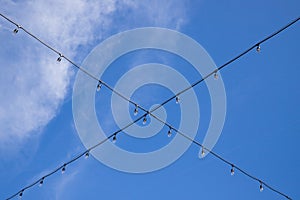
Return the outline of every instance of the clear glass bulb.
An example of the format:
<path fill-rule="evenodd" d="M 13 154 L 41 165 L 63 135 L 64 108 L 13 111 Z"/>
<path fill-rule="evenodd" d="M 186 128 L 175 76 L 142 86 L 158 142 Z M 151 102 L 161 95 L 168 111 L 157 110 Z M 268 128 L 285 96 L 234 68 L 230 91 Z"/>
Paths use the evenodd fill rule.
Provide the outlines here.
<path fill-rule="evenodd" d="M 112 141 L 114 143 L 116 143 L 116 139 L 117 141 L 116 135 L 114 135 Z"/>
<path fill-rule="evenodd" d="M 145 125 L 147 121 L 146 115 L 143 119 L 143 124 Z"/>
<path fill-rule="evenodd" d="M 101 91 L 100 90 L 102 86 L 101 82 L 99 81 L 98 85 L 97 86 L 97 91 Z"/>
<path fill-rule="evenodd" d="M 22 190 L 19 194 L 18 198 L 21 199 L 22 199 L 23 193 L 23 192 Z"/>
<path fill-rule="evenodd" d="M 138 107 L 137 104 L 134 110 L 134 115 L 135 117 L 138 113 Z"/>
<path fill-rule="evenodd" d="M 42 187 L 44 180 L 44 178 L 42 178 L 39 183 L 39 187 Z"/>
<path fill-rule="evenodd" d="M 205 154 L 205 152 L 203 147 L 202 146 L 201 154 L 202 158 Z"/>
<path fill-rule="evenodd" d="M 260 192 L 262 192 L 264 188 L 263 187 L 262 183 L 260 183 Z"/>
<path fill-rule="evenodd" d="M 234 173 L 234 166 L 232 166 L 231 171 L 231 175 L 234 175 L 235 171 Z"/>
<path fill-rule="evenodd" d="M 65 168 L 66 165 L 64 165 L 61 171 L 62 174 L 64 174 L 66 169 Z"/>
<path fill-rule="evenodd" d="M 15 28 L 13 31 L 14 34 L 17 34 L 18 32 L 18 28 Z"/>
<path fill-rule="evenodd" d="M 260 52 L 261 49 L 260 45 L 257 45 L 256 50 L 258 52 Z"/>
<path fill-rule="evenodd" d="M 86 152 L 85 157 L 86 160 L 89 156 L 89 152 Z"/>
<path fill-rule="evenodd" d="M 217 81 L 218 78 L 218 75 L 215 71 L 214 76 L 214 77 Z"/>
<path fill-rule="evenodd" d="M 171 127 L 168 132 L 167 136 L 169 137 L 173 136 L 172 135 Z"/>
<path fill-rule="evenodd" d="M 176 104 L 179 104 L 180 103 L 180 99 L 177 95 L 176 97 Z"/>

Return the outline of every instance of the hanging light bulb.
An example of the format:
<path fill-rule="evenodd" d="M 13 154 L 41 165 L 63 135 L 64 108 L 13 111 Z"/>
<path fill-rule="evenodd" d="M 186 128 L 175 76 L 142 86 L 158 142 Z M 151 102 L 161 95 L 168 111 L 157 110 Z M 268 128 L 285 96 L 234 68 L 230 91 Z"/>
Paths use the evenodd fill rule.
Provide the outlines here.
<path fill-rule="evenodd" d="M 60 52 L 59 55 L 58 59 L 57 57 L 57 62 L 61 62 L 63 56 Z"/>
<path fill-rule="evenodd" d="M 116 143 L 117 138 L 115 133 L 112 140 L 113 143 Z"/>
<path fill-rule="evenodd" d="M 102 84 L 100 80 L 99 81 L 97 87 L 97 91 L 101 91 L 100 90 L 102 86 Z"/>
<path fill-rule="evenodd" d="M 21 199 L 23 195 L 24 190 L 21 190 L 19 194 L 19 198 Z"/>
<path fill-rule="evenodd" d="M 146 115 L 143 119 L 143 125 L 145 125 L 147 121 L 147 117 Z"/>
<path fill-rule="evenodd" d="M 66 168 L 66 164 L 64 164 L 62 168 L 61 173 L 64 174 L 66 169 L 65 166 Z"/>
<path fill-rule="evenodd" d="M 204 157 L 205 153 L 203 145 L 201 151 L 201 156 Z"/>
<path fill-rule="evenodd" d="M 169 129 L 167 136 L 170 137 L 172 136 L 172 128 L 170 126 Z"/>
<path fill-rule="evenodd" d="M 85 158 L 86 160 L 89 156 L 89 152 L 88 150 L 85 154 Z"/>
<path fill-rule="evenodd" d="M 260 52 L 261 49 L 260 44 L 257 44 L 256 51 L 259 52 Z"/>
<path fill-rule="evenodd" d="M 177 95 L 176 97 L 176 104 L 179 104 L 180 103 L 180 99 Z"/>
<path fill-rule="evenodd" d="M 18 28 L 15 28 L 13 31 L 14 34 L 17 34 L 18 32 Z"/>
<path fill-rule="evenodd" d="M 134 114 L 135 117 L 138 113 L 138 105 L 135 105 Z"/>
<path fill-rule="evenodd" d="M 264 188 L 263 189 L 263 185 L 261 181 L 260 182 L 260 192 L 262 192 Z"/>
<path fill-rule="evenodd" d="M 234 169 L 234 165 L 230 165 L 232 166 L 231 171 L 231 175 L 233 176 L 235 172 Z"/>
<path fill-rule="evenodd" d="M 217 81 L 218 77 L 217 71 L 215 72 L 214 73 L 214 79 L 216 79 Z"/>
<path fill-rule="evenodd" d="M 21 29 L 21 26 L 19 25 L 16 26 L 18 27 L 13 30 L 14 35 L 15 34 L 17 34 L 19 30 L 20 27 Z"/>
<path fill-rule="evenodd" d="M 43 187 L 42 186 L 44 182 L 44 177 L 40 180 L 39 185 L 39 187 Z"/>

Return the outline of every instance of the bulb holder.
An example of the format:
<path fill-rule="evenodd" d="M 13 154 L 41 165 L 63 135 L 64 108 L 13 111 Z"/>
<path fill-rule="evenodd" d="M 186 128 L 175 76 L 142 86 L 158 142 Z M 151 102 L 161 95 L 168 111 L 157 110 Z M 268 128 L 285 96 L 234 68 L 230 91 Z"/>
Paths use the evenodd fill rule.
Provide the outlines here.
<path fill-rule="evenodd" d="M 179 104 L 180 103 L 180 99 L 177 95 L 176 97 L 176 104 Z"/>
<path fill-rule="evenodd" d="M 231 171 L 231 175 L 233 176 L 235 172 L 234 170 L 234 166 L 232 166 Z"/>
<path fill-rule="evenodd" d="M 66 170 L 66 164 L 64 164 L 61 170 L 61 173 L 64 174 Z"/>
<path fill-rule="evenodd" d="M 99 80 L 97 87 L 97 91 L 101 91 L 100 90 L 102 86 L 101 80 L 100 82 Z"/>
<path fill-rule="evenodd" d="M 261 193 L 263 190 L 264 190 L 262 182 L 260 182 L 260 187 L 259 188 Z"/>
<path fill-rule="evenodd" d="M 117 138 L 116 137 L 116 133 L 113 137 L 112 142 L 115 143 L 116 143 Z"/>
<path fill-rule="evenodd" d="M 143 123 L 144 125 L 148 122 L 147 121 L 146 115 L 143 119 Z"/>
<path fill-rule="evenodd" d="M 259 52 L 261 51 L 261 48 L 259 44 L 258 44 L 256 48 L 256 51 Z"/>
<path fill-rule="evenodd" d="M 85 158 L 86 160 L 89 156 L 89 152 L 86 152 L 85 154 Z"/>
<path fill-rule="evenodd" d="M 169 129 L 167 136 L 170 137 L 172 136 L 172 131 L 173 130 Z"/>
<path fill-rule="evenodd" d="M 134 114 L 135 117 L 138 113 L 138 107 L 139 106 L 135 105 Z"/>

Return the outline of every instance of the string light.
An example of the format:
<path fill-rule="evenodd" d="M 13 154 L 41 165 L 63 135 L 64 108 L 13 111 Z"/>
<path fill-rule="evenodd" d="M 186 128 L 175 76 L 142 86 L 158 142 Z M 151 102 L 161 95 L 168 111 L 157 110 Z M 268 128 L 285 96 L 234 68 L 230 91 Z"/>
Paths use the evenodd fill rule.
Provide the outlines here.
<path fill-rule="evenodd" d="M 61 62 L 61 61 L 63 57 L 64 56 L 60 53 L 59 52 L 59 57 L 57 58 L 57 62 Z"/>
<path fill-rule="evenodd" d="M 231 63 L 248 53 L 251 50 L 256 47 L 257 47 L 257 44 L 261 44 L 272 38 L 276 35 L 283 31 L 297 22 L 300 18 L 300 17 L 299 17 L 294 20 L 277 31 L 262 40 L 249 48 L 237 56 L 227 62 L 218 68 L 217 70 L 220 70 Z M 30 36 L 55 53 L 59 54 L 59 52 L 49 45 L 22 27 L 22 30 Z M 66 57 L 64 56 L 65 59 L 71 64 L 92 78 L 96 80 L 98 80 L 98 78 L 94 76 Z M 182 93 L 194 87 L 203 81 L 212 74 L 209 74 L 203 78 L 182 91 Z M 111 87 L 110 87 L 106 84 L 105 84 L 111 91 L 116 93 L 117 95 L 131 103 L 134 104 L 131 100 L 122 95 Z M 0 13 L 0 16 L 5 19 L 19 28 L 21 28 L 21 26 L 4 15 Z M 155 109 L 157 109 L 161 107 L 163 105 L 168 102 L 175 97 L 171 97 L 171 98 L 167 100 L 162 104 Z M 145 111 L 147 110 L 142 109 Z"/>
<path fill-rule="evenodd" d="M 260 44 L 257 44 L 256 49 L 257 52 L 260 52 L 261 50 Z"/>
<path fill-rule="evenodd" d="M 103 82 L 99 81 L 98 80 L 97 91 L 101 91 L 100 90 L 102 86 L 102 83 Z"/>
<path fill-rule="evenodd" d="M 300 18 L 297 18 L 279 30 L 264 39 L 257 44 L 260 44 L 268 40 L 278 34 L 298 21 Z M 257 49 L 257 45 L 251 47 L 237 56 L 230 60 L 226 63 L 219 67 L 217 70 L 220 70 L 226 66 L 233 62 L 247 53 L 252 49 L 256 47 Z M 29 35 L 54 52 L 59 54 L 59 52 L 38 38 L 28 31 L 26 29 L 22 28 L 22 30 Z M 99 80 L 91 74 L 90 74 L 79 66 L 69 59 L 65 57 L 64 57 L 68 62 L 94 79 Z M 189 87 L 185 89 L 180 93 L 182 93 L 194 87 L 203 81 L 212 74 L 209 74 L 209 75 L 196 82 Z M 105 84 L 110 90 L 129 102 L 135 104 L 131 100 L 122 95 L 106 84 Z M 35 183 L 28 186 L 26 187 L 14 195 L 7 199 L 10 199 L 17 195 L 22 196 L 25 189 L 32 187 Z M 0 16 L 2 17 L 19 28 L 21 28 L 22 27 L 18 25 L 14 22 L 2 14 L 0 12 Z M 287 198 L 287 199 L 291 199 L 288 196 L 274 189 L 267 185 L 265 185 L 273 191 Z M 215 153 L 211 151 L 209 151 L 211 154 L 228 164 L 230 163 Z M 168 102 L 172 99 L 176 97 L 177 96 L 174 96 L 164 102 L 159 106 L 155 108 L 155 110 L 159 108 Z M 133 124 L 137 121 L 142 118 L 141 116 L 139 119 L 134 121 L 134 123 L 131 123 L 118 131 L 117 132 L 121 131 Z M 238 168 L 236 168 L 244 174 L 253 179 L 255 179 L 255 178 L 247 173 Z M 204 155 L 204 150 L 203 146 L 199 143 L 193 140 L 194 141 L 191 141 L 200 146 L 202 146 L 202 153 L 200 153 Z M 68 164 L 73 162 L 75 161 L 84 154 L 84 153 L 68 162 Z M 99 143 L 96 145 L 92 147 L 95 148 L 105 142 L 108 138 L 107 138 Z M 153 116 L 151 112 L 155 111 L 153 110 L 150 112 L 146 110 L 141 107 L 144 111 L 146 111 Z M 64 164 L 62 170 L 64 173 L 66 164 Z M 57 170 L 47 175 L 48 176 L 49 176 L 56 172 Z M 182 133 L 179 133 L 182 135 L 187 138 L 189 138 L 187 136 Z M 263 188 L 262 181 L 259 189 Z M 143 121 L 145 121 L 146 116 L 145 116 Z M 175 130 L 177 129 L 172 128 Z M 16 33 L 18 32 L 17 30 Z M 260 46 L 259 49 L 260 51 Z"/>
<path fill-rule="evenodd" d="M 201 156 L 204 157 L 205 153 L 203 145 L 201 148 Z"/>
<path fill-rule="evenodd" d="M 39 183 L 39 187 L 41 187 L 43 185 L 44 181 L 44 176 L 40 181 Z"/>
<path fill-rule="evenodd" d="M 172 135 L 172 128 L 170 126 L 167 134 L 168 137 L 171 137 Z"/>
<path fill-rule="evenodd" d="M 85 154 L 85 158 L 86 160 L 89 156 L 89 152 L 88 150 Z"/>
<path fill-rule="evenodd" d="M 231 168 L 231 175 L 233 176 L 235 172 L 234 169 L 234 165 L 232 163 Z"/>
<path fill-rule="evenodd" d="M 66 164 L 64 164 L 62 168 L 61 173 L 64 174 L 66 169 Z"/>
<path fill-rule="evenodd" d="M 180 103 L 180 99 L 177 95 L 176 97 L 176 104 L 179 104 Z"/>
<path fill-rule="evenodd" d="M 162 123 L 170 127 L 179 133 L 180 135 L 194 143 L 202 148 L 201 153 L 202 156 L 204 156 L 205 152 L 204 150 L 206 150 L 215 157 L 227 164 L 233 166 L 243 174 L 254 180 L 259 180 L 259 179 L 250 174 L 238 167 L 232 164 L 228 161 L 219 155 L 212 151 L 204 147 L 203 145 L 192 138 L 176 129 L 169 124 L 165 122 L 161 119 L 157 117 L 150 112 L 149 113 L 149 114 Z M 264 183 L 264 185 L 274 192 L 283 196 L 287 199 L 291 200 L 292 199 L 283 193 Z M 263 183 L 264 182 L 260 181 L 261 184 L 260 189 L 263 190 Z M 232 173 L 232 170 L 231 171 Z"/>
<path fill-rule="evenodd" d="M 143 125 L 145 125 L 147 121 L 147 116 L 148 115 L 144 116 L 143 121 Z"/>
<path fill-rule="evenodd" d="M 16 27 L 13 31 L 14 35 L 15 33 L 16 35 L 21 27 L 20 25 L 17 25 L 17 29 Z"/>
<path fill-rule="evenodd" d="M 134 111 L 134 115 L 135 117 L 138 113 L 138 105 L 136 103 Z"/>
<path fill-rule="evenodd" d="M 214 73 L 214 79 L 217 80 L 218 78 L 217 69 Z"/>
<path fill-rule="evenodd" d="M 264 188 L 263 189 L 263 184 L 260 180 L 260 188 L 259 186 L 260 192 L 262 192 Z"/>
<path fill-rule="evenodd" d="M 115 143 L 116 143 L 117 139 L 116 134 L 114 134 L 113 137 L 112 142 Z"/>
<path fill-rule="evenodd" d="M 19 194 L 19 198 L 21 199 L 23 195 L 24 190 L 21 190 Z"/>

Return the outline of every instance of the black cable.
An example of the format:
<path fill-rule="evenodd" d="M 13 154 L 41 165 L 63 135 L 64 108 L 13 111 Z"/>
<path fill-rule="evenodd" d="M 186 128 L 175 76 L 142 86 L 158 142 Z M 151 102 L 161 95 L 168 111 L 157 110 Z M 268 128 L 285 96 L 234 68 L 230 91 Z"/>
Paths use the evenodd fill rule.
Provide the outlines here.
<path fill-rule="evenodd" d="M 130 126 L 134 124 L 147 115 L 147 113 L 146 113 L 127 125 L 123 127 L 123 128 L 116 131 L 112 134 L 100 142 L 89 148 L 85 151 L 81 153 L 67 162 L 62 165 L 58 167 L 54 170 L 40 178 L 31 184 L 21 189 L 21 190 L 7 198 L 6 200 L 12 199 L 13 198 L 20 194 L 22 191 L 22 193 L 26 190 L 32 187 L 41 181 L 48 177 L 70 164 L 74 162 L 80 158 L 84 155 L 102 144 L 107 141 L 114 136 L 115 136 Z"/>
<path fill-rule="evenodd" d="M 171 125 L 166 122 L 165 122 L 156 116 L 151 113 L 148 113 L 158 121 L 169 127 L 171 129 L 175 131 L 185 138 L 189 140 L 198 146 L 212 154 L 215 157 L 227 164 L 233 167 L 248 177 L 264 185 L 271 190 L 284 197 L 290 200 L 292 200 L 290 197 L 272 187 L 268 184 L 260 179 L 259 179 L 242 169 L 236 165 L 228 161 L 216 153 L 211 150 L 207 148 L 197 141 L 191 138 L 182 132 L 175 128 Z"/>
<path fill-rule="evenodd" d="M 102 80 L 99 79 L 77 64 L 67 57 L 54 48 L 50 46 L 50 45 L 43 41 L 39 38 L 20 25 L 19 25 L 15 22 L 7 17 L 1 13 L 0 12 L 0 16 L 7 20 L 9 22 L 15 25 L 17 30 L 20 29 L 22 30 L 30 36 L 49 49 L 55 53 L 58 54 L 60 60 L 59 61 L 63 58 L 67 61 L 72 65 L 90 77 L 98 82 L 103 84 L 105 86 L 110 90 L 116 94 L 123 99 L 136 106 L 139 106 L 134 102 L 117 91 L 115 90 Z M 140 107 L 138 108 L 140 108 L 146 112 L 148 111 Z"/>
<path fill-rule="evenodd" d="M 194 87 L 205 80 L 213 74 L 219 71 L 230 64 L 246 54 L 255 48 L 260 47 L 260 45 L 278 34 L 294 24 L 300 19 L 300 17 L 299 17 L 294 20 L 277 31 L 268 36 L 255 44 L 246 50 L 235 57 L 219 67 L 215 70 L 196 82 L 190 86 L 179 92 L 165 101 L 161 104 L 156 107 L 150 111 L 150 113 L 153 112 L 161 107 L 167 103 L 181 94 L 185 92 Z"/>
<path fill-rule="evenodd" d="M 284 30 L 298 21 L 300 18 L 296 19 L 277 31 L 265 38 L 248 49 L 229 61 L 218 68 L 209 74 L 185 89 L 168 99 L 158 106 L 150 111 L 148 111 L 120 93 L 116 91 L 106 83 L 94 76 L 87 71 L 59 52 L 28 31 L 24 28 L 0 13 L 1 18 L 2 17 L 11 23 L 17 26 L 17 28 L 22 30 L 48 48 L 54 52 L 59 55 L 59 58 L 63 58 L 67 60 L 71 64 L 92 78 L 96 80 L 106 86 L 110 90 L 125 100 L 133 104 L 137 107 L 141 109 L 147 113 L 115 132 L 104 140 L 98 143 L 87 150 L 61 166 L 44 176 L 42 178 L 27 186 L 15 194 L 8 198 L 9 199 L 13 198 L 19 194 L 23 194 L 24 191 L 33 186 L 42 180 L 51 175 L 55 173 L 59 170 L 64 168 L 67 165 L 77 160 L 84 155 L 89 152 L 93 149 L 102 144 L 114 136 L 121 132 L 141 119 L 149 114 L 161 122 L 173 129 L 177 131 L 178 133 L 209 152 L 213 155 L 221 160 L 226 163 L 234 167 L 245 175 L 259 182 L 267 187 L 273 191 L 287 198 L 287 199 L 291 199 L 286 195 L 275 189 L 259 179 L 251 175 L 223 158 L 217 154 L 206 148 L 203 145 L 180 132 L 151 113 L 153 112 L 181 94 L 185 92 L 194 87 L 210 76 L 223 68 L 241 57 L 246 54 L 254 48 L 259 46 L 261 44 L 270 39 Z"/>

